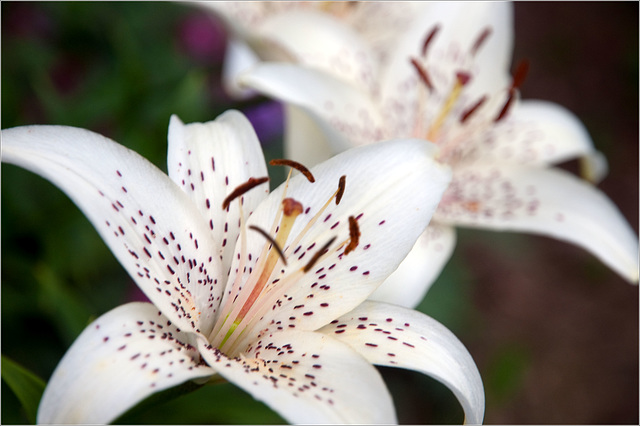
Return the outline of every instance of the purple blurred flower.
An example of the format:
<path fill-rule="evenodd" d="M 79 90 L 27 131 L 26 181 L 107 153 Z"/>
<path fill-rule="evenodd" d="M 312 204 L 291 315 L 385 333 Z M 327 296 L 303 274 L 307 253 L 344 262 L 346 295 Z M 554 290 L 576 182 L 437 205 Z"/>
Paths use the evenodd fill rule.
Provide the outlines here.
<path fill-rule="evenodd" d="M 178 40 L 180 47 L 190 59 L 203 64 L 218 64 L 222 62 L 224 55 L 227 38 L 225 30 L 220 21 L 213 17 L 201 14 L 192 14 L 183 19 L 179 25 L 178 30 Z"/>
<path fill-rule="evenodd" d="M 3 8 L 4 17 L 3 22 L 3 33 L 12 34 L 19 37 L 30 38 L 45 40 L 49 39 L 54 31 L 54 23 L 50 17 L 45 13 L 39 5 L 25 2 L 11 3 Z"/>
<path fill-rule="evenodd" d="M 259 104 L 244 108 L 243 111 L 253 126 L 263 146 L 268 145 L 277 139 L 282 137 L 283 133 L 283 110 L 282 106 L 279 102 L 271 101 L 267 101 Z"/>

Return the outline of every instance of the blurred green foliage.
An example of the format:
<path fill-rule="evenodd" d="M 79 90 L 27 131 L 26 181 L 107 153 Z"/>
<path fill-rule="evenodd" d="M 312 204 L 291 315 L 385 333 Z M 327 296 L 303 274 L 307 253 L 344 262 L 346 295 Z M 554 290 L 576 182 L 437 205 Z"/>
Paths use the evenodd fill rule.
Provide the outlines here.
<path fill-rule="evenodd" d="M 30 422 L 35 423 L 37 408 L 41 397 L 45 387 L 45 383 L 39 378 L 13 361 L 3 356 L 2 357 L 2 379 L 8 385 L 19 400 L 26 416 Z"/>
<path fill-rule="evenodd" d="M 170 114 L 177 114 L 184 122 L 209 121 L 227 109 L 236 108 L 246 112 L 264 104 L 264 97 L 241 103 L 226 99 L 220 86 L 222 53 L 205 61 L 189 56 L 179 35 L 191 17 L 203 15 L 202 11 L 181 4 L 142 2 L 68 2 L 26 3 L 2 2 L 2 128 L 31 124 L 58 124 L 86 128 L 108 136 L 142 155 L 166 172 L 166 135 Z M 11 165 L 2 166 L 2 351 L 7 357 L 19 361 L 27 370 L 46 380 L 77 335 L 91 320 L 122 303 L 142 297 L 88 221 L 62 192 L 40 177 Z M 282 423 L 282 418 L 241 390 L 227 383 L 196 389 L 178 388 L 181 398 L 169 392 L 146 402 L 117 420 L 122 423 L 180 424 L 199 423 Z M 448 389 L 433 379 L 411 372 L 383 369 L 383 374 L 393 394 L 401 421 L 413 423 L 436 422 L 460 423 L 463 412 Z M 442 283 L 465 276 L 459 264 L 436 285 L 437 293 L 424 308 L 437 318 L 455 321 L 458 313 L 469 312 L 465 285 L 447 286 Z M 33 423 L 12 391 L 2 384 L 2 423 Z M 262 140 L 267 160 L 282 156 L 281 135 L 272 140 Z M 274 185 L 283 180 L 283 171 L 271 176 Z"/>

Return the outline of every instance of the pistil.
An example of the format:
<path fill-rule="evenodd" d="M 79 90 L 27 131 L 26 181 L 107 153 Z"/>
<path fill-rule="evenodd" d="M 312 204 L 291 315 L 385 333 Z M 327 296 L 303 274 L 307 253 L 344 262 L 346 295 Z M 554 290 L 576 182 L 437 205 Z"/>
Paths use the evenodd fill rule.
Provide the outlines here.
<path fill-rule="evenodd" d="M 426 139 L 433 142 L 437 141 L 440 130 L 445 120 L 454 106 L 460 95 L 465 85 L 470 81 L 471 77 L 469 73 L 458 71 L 456 74 L 456 81 L 447 99 L 438 116 L 430 127 L 426 137 Z"/>
<path fill-rule="evenodd" d="M 245 291 L 241 293 L 249 295 L 238 300 L 230 301 L 227 303 L 234 303 L 234 308 L 226 317 L 216 334 L 218 340 L 224 332 L 224 337 L 216 347 L 221 349 L 235 331 L 259 297 L 272 274 L 279 260 L 284 257 L 281 248 L 286 242 L 296 219 L 303 210 L 303 205 L 291 198 L 285 198 L 282 204 L 282 215 L 275 239 L 268 238 L 272 242 L 267 249 L 268 253 L 264 262 L 261 262 L 257 270 L 251 277 L 257 276 L 254 282 L 247 282 L 245 285 Z M 234 319 L 232 323 L 227 323 L 230 318 Z"/>

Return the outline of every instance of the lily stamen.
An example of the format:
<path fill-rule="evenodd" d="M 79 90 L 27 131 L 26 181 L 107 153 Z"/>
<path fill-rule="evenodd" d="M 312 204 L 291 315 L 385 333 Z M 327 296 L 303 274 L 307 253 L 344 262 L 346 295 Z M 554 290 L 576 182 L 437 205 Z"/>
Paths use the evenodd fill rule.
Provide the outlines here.
<path fill-rule="evenodd" d="M 248 228 L 258 232 L 270 242 L 272 247 L 276 249 L 277 252 L 285 266 L 287 265 L 286 257 L 285 256 L 277 242 L 265 231 L 257 226 L 253 225 L 252 225 Z"/>
<path fill-rule="evenodd" d="M 484 104 L 487 100 L 488 99 L 486 95 L 483 95 L 476 103 L 467 109 L 461 114 L 460 119 L 460 123 L 463 124 Z"/>
<path fill-rule="evenodd" d="M 464 86 L 469 83 L 471 76 L 469 73 L 462 71 L 458 71 L 456 74 L 456 81 L 447 99 L 438 116 L 434 121 L 429 130 L 426 139 L 432 141 L 436 141 L 438 133 L 443 124 L 459 97 Z"/>
<path fill-rule="evenodd" d="M 417 72 L 420 79 L 429 90 L 429 92 L 433 92 L 434 88 L 433 84 L 425 67 L 419 62 L 414 58 L 410 58 L 411 63 Z"/>
<path fill-rule="evenodd" d="M 475 56 L 481 47 L 492 32 L 492 31 L 491 27 L 486 27 L 482 32 L 476 40 L 470 50 L 470 54 L 471 56 Z"/>
<path fill-rule="evenodd" d="M 336 205 L 339 205 L 340 202 L 344 193 L 346 185 L 346 175 L 342 175 L 339 180 L 338 189 L 335 195 Z"/>
<path fill-rule="evenodd" d="M 344 255 L 348 255 L 351 252 L 357 247 L 359 243 L 360 231 L 358 226 L 357 221 L 353 216 L 349 216 L 349 225 L 350 237 L 349 244 L 345 247 Z"/>
<path fill-rule="evenodd" d="M 316 252 L 310 260 L 304 267 L 302 270 L 306 274 L 317 262 L 320 258 L 322 256 L 328 252 L 329 247 L 333 244 L 337 237 L 334 236 L 320 249 Z"/>
<path fill-rule="evenodd" d="M 509 94 L 505 103 L 500 112 L 493 121 L 497 122 L 501 120 L 506 117 L 507 113 L 513 104 L 514 99 L 516 96 L 518 91 L 517 89 L 521 86 L 525 79 L 528 73 L 529 67 L 529 61 L 525 59 L 519 62 L 513 75 L 512 82 L 508 90 Z"/>
<path fill-rule="evenodd" d="M 436 34 L 438 33 L 440 29 L 440 25 L 436 24 L 428 34 L 425 38 L 425 40 L 422 47 L 421 53 L 421 57 L 424 58 L 426 57 L 427 49 L 428 47 L 431 43 Z"/>
<path fill-rule="evenodd" d="M 224 200 L 222 204 L 222 209 L 227 209 L 230 203 L 236 198 L 244 194 L 255 187 L 270 180 L 269 177 L 264 177 L 258 178 L 250 177 L 246 182 L 240 185 L 233 190 Z"/>
<path fill-rule="evenodd" d="M 335 197 L 336 203 L 337 206 L 341 200 L 345 190 L 346 186 L 346 175 L 342 175 L 339 180 L 338 184 L 338 188 L 327 201 L 311 219 L 289 247 L 290 248 L 285 249 L 285 253 L 296 248 L 303 237 L 307 232 L 317 221 L 322 214 L 330 204 Z"/>
<path fill-rule="evenodd" d="M 294 271 L 290 274 L 278 281 L 277 286 L 273 282 L 264 288 L 259 297 L 260 301 L 252 305 L 250 309 L 242 320 L 232 326 L 234 330 L 241 329 L 232 339 L 227 342 L 227 337 L 221 345 L 229 342 L 230 346 L 227 350 L 232 353 L 243 344 L 246 339 L 240 339 L 246 329 L 253 327 L 256 321 L 260 320 L 264 311 L 275 304 L 280 297 L 287 292 L 290 286 L 295 284 L 299 280 L 301 276 L 309 272 L 313 267 L 323 256 L 333 253 L 340 248 L 328 250 L 338 237 L 334 236 L 318 250 L 314 254 L 305 267 Z M 278 292 L 272 292 L 277 287 Z M 228 333 L 229 336 L 234 333 Z"/>
<path fill-rule="evenodd" d="M 512 81 L 510 89 L 516 89 L 520 88 L 525 79 L 528 74 L 530 63 L 527 59 L 524 59 L 519 62 L 513 75 Z"/>
<path fill-rule="evenodd" d="M 278 165 L 287 166 L 291 167 L 297 170 L 305 176 L 309 181 L 309 182 L 314 183 L 315 179 L 311 172 L 302 164 L 292 160 L 286 159 L 274 159 L 269 162 L 269 164 L 274 166 Z"/>
<path fill-rule="evenodd" d="M 282 203 L 280 223 L 274 240 L 267 232 L 263 233 L 272 244 L 264 247 L 261 259 L 249 279 L 244 285 L 244 291 L 236 293 L 242 296 L 233 302 L 229 301 L 227 305 L 233 305 L 231 313 L 220 317 L 224 319 L 215 325 L 213 335 L 215 334 L 214 343 L 224 335 L 222 339 L 216 346 L 221 348 L 236 330 L 261 294 L 280 259 L 286 264 L 285 255 L 280 248 L 286 243 L 296 218 L 303 212 L 303 205 L 291 198 L 285 198 Z M 229 317 L 235 319 L 230 323 L 226 322 Z M 241 276 L 242 270 L 238 271 Z"/>

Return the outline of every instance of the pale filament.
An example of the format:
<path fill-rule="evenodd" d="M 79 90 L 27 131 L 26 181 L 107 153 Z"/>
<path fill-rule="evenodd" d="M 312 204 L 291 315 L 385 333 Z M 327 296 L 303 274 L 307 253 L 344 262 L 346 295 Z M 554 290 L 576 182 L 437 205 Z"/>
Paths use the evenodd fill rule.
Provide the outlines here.
<path fill-rule="evenodd" d="M 223 301 L 223 307 L 209 337 L 209 341 L 212 341 L 218 333 L 219 329 L 224 325 L 229 315 L 229 309 L 233 304 L 232 297 L 236 297 L 241 288 L 241 279 L 238 278 L 243 275 L 239 272 L 236 276 L 232 288 L 226 297 L 225 296 L 226 301 Z M 240 213 L 240 237 L 241 241 L 240 260 L 238 271 L 243 271 L 246 260 L 246 232 L 243 212 L 242 209 L 242 202 L 239 203 Z"/>
<path fill-rule="evenodd" d="M 270 242 L 266 243 L 257 259 L 255 269 L 249 275 L 247 280 L 243 285 L 244 271 L 247 257 L 246 236 L 246 226 L 242 212 L 242 201 L 240 207 L 241 246 L 239 263 L 233 285 L 227 296 L 222 310 L 210 335 L 209 341 L 215 346 L 220 348 L 225 345 L 226 341 L 234 334 L 237 328 L 243 321 L 245 317 L 259 300 L 277 264 L 281 260 L 277 252 Z M 290 169 L 281 199 L 281 203 L 268 235 L 276 235 L 275 241 L 278 247 L 284 246 L 296 218 L 302 211 L 302 206 L 294 201 L 298 208 L 291 215 L 284 214 L 284 207 L 285 198 L 292 172 Z M 233 321 L 227 321 L 230 317 Z"/>
<path fill-rule="evenodd" d="M 463 83 L 459 77 L 456 77 L 456 81 L 439 114 L 431 125 L 426 136 L 426 140 L 437 142 L 441 127 L 445 120 L 449 115 L 455 104 L 459 98 L 465 83 Z"/>
<path fill-rule="evenodd" d="M 249 279 L 243 286 L 244 268 L 246 261 L 246 228 L 244 220 L 244 216 L 240 209 L 241 231 L 241 244 L 240 262 L 233 285 L 231 289 L 223 301 L 223 308 L 215 324 L 209 337 L 209 341 L 213 342 L 217 335 L 219 336 L 221 329 L 225 326 L 227 318 L 230 316 L 230 310 L 236 306 L 236 303 L 243 304 L 248 296 L 247 292 L 241 292 L 242 288 L 256 284 L 251 281 L 255 274 L 250 274 Z M 266 244 L 257 259 L 256 270 L 257 272 L 264 266 L 269 248 L 269 244 Z M 269 232 L 271 235 L 275 234 L 276 228 L 281 218 L 283 210 L 280 207 Z M 290 177 L 291 177 L 291 170 L 290 170 L 281 199 L 281 206 L 287 191 Z M 239 295 L 241 300 L 237 301 Z M 240 203 L 240 208 L 242 207 L 242 203 Z"/>
<path fill-rule="evenodd" d="M 289 251 L 295 249 L 299 244 L 301 240 L 304 236 L 315 223 L 322 214 L 330 204 L 336 197 L 340 190 L 339 187 L 334 193 L 328 200 L 312 218 L 309 222 L 298 235 L 294 241 L 284 250 L 285 255 L 287 255 Z"/>
<path fill-rule="evenodd" d="M 263 290 L 264 295 L 261 295 L 261 302 L 255 304 L 247 315 L 243 318 L 243 322 L 237 327 L 242 331 L 229 340 L 231 345 L 228 349 L 231 354 L 244 345 L 251 336 L 243 336 L 245 330 L 252 329 L 263 316 L 266 311 L 276 304 L 279 298 L 286 294 L 288 290 L 303 276 L 308 272 L 304 272 L 305 265 L 301 268 L 297 268 L 288 275 L 284 276 L 275 285 L 273 282 Z M 317 259 L 316 263 L 321 262 L 322 259 L 337 253 L 344 244 L 332 249 L 330 248 Z M 322 250 L 326 247 L 318 247 L 318 250 Z M 280 276 L 285 274 L 283 269 Z M 246 322 L 246 325 L 242 324 Z"/>
<path fill-rule="evenodd" d="M 288 274 L 285 267 L 275 274 L 275 266 L 282 260 L 273 248 L 265 255 L 271 245 L 267 243 L 263 249 L 259 263 L 251 274 L 237 300 L 229 301 L 227 305 L 233 305 L 231 311 L 225 306 L 224 316 L 220 327 L 216 324 L 215 339 L 210 343 L 229 354 L 235 353 L 245 340 L 256 336 L 244 334 L 248 330 L 253 330 L 266 311 L 272 307 L 307 271 L 305 271 L 306 265 L 301 268 L 295 268 Z M 284 247 L 294 222 L 302 210 L 302 206 L 296 216 L 283 217 L 277 232 L 275 240 L 279 247 Z M 290 249 L 298 244 L 328 206 L 336 197 L 343 187 L 337 190 L 296 237 L 295 243 L 286 246 L 285 255 Z M 327 250 L 315 260 L 316 263 L 327 256 L 334 254 L 348 243 L 348 240 L 333 248 L 320 247 L 316 250 Z M 264 258 L 274 257 L 270 262 Z M 227 318 L 233 318 L 233 321 L 226 321 Z"/>
<path fill-rule="evenodd" d="M 252 304 L 254 304 L 278 262 L 281 260 L 276 250 L 271 245 L 271 243 L 267 243 L 264 247 L 255 269 L 250 275 L 248 280 L 243 287 L 244 291 L 238 290 L 234 299 L 227 301 L 227 304 L 233 305 L 231 313 L 224 316 L 221 315 L 222 323 L 216 333 L 215 341 L 217 347 L 221 347 L 235 330 L 250 308 Z M 275 242 L 281 246 L 288 237 L 295 219 L 300 212 L 294 216 L 283 215 L 284 208 L 280 207 L 277 217 L 281 217 L 279 230 L 276 234 Z M 240 277 L 244 275 L 243 271 L 239 269 L 236 278 Z M 233 318 L 233 322 L 226 322 L 227 317 Z M 275 230 L 275 226 L 271 227 Z"/>

